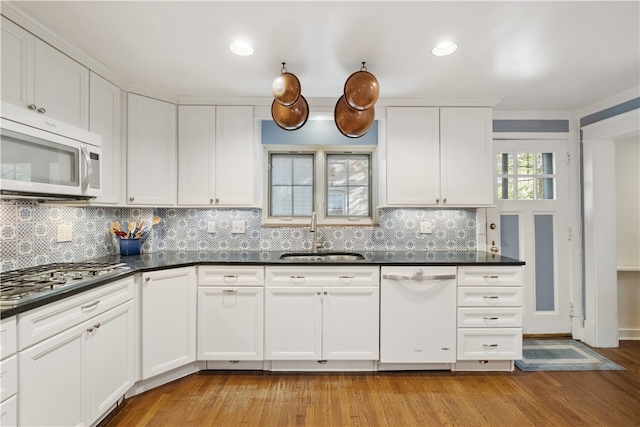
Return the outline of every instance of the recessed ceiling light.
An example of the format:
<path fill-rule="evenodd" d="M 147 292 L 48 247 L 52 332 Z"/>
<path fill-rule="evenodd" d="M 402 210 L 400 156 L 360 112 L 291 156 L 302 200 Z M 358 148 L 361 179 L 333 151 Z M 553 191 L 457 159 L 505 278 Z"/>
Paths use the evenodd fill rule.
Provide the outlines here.
<path fill-rule="evenodd" d="M 434 48 L 432 50 L 432 54 L 435 56 L 444 56 L 449 55 L 453 53 L 457 50 L 458 46 L 455 43 L 451 42 L 444 42 L 439 44 Z"/>
<path fill-rule="evenodd" d="M 254 50 L 252 46 L 248 43 L 244 42 L 233 42 L 229 47 L 231 51 L 237 55 L 242 56 L 249 56 L 253 54 Z"/>

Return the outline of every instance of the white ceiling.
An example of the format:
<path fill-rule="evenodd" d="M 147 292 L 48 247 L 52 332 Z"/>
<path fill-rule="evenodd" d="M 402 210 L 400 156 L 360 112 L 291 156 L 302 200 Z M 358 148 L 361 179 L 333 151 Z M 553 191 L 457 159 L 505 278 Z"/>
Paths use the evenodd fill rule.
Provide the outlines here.
<path fill-rule="evenodd" d="M 280 72 L 281 62 L 286 62 L 288 71 L 299 77 L 305 98 L 339 98 L 346 80 L 365 60 L 368 70 L 379 79 L 381 100 L 452 100 L 499 99 L 496 110 L 574 111 L 640 85 L 640 2 L 512 1 L 486 2 L 384 1 L 254 1 L 138 1 L 23 1 L 17 5 L 76 47 L 99 60 L 130 86 L 175 98 L 271 97 L 271 83 Z M 228 46 L 236 37 L 243 37 L 255 46 L 255 55 L 240 58 L 230 52 Z M 449 57 L 435 57 L 429 51 L 443 39 L 451 39 L 459 45 L 458 51 Z"/>

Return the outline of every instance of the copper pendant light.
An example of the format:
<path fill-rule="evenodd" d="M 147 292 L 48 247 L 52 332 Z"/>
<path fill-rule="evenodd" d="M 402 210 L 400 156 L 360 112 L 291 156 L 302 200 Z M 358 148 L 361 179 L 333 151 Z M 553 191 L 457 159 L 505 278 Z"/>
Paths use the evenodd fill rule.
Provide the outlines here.
<path fill-rule="evenodd" d="M 276 77 L 272 84 L 272 92 L 275 100 L 284 106 L 289 106 L 294 104 L 298 99 L 301 94 L 301 86 L 297 77 L 293 73 L 288 73 L 284 62 L 283 62 L 280 76 Z"/>
<path fill-rule="evenodd" d="M 365 66 L 365 62 L 362 62 L 362 66 L 360 70 L 352 74 L 345 83 L 344 90 L 344 94 L 346 101 L 350 107 L 356 110 L 365 110 L 372 107 L 378 99 L 379 93 L 379 85 L 375 76 L 367 71 Z"/>
<path fill-rule="evenodd" d="M 273 101 L 271 108 L 272 117 L 277 125 L 283 129 L 289 131 L 296 130 L 302 127 L 307 121 L 309 114 L 309 108 L 306 100 L 301 94 L 297 101 L 289 106 L 284 106 L 276 100 Z"/>
<path fill-rule="evenodd" d="M 337 128 L 342 134 L 350 138 L 358 138 L 367 133 L 373 123 L 375 116 L 375 110 L 373 106 L 365 110 L 356 110 L 350 107 L 344 96 L 341 96 L 336 104 L 334 111 L 334 117 Z"/>

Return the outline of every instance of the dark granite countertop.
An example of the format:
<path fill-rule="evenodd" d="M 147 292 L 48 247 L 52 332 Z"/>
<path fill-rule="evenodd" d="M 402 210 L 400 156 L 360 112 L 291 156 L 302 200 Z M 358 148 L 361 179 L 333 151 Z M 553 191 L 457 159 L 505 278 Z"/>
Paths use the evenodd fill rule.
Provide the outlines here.
<path fill-rule="evenodd" d="M 71 296 L 141 272 L 198 265 L 266 265 L 276 266 L 299 265 L 311 266 L 356 265 L 404 266 L 411 265 L 446 266 L 470 266 L 475 265 L 498 266 L 516 266 L 525 265 L 522 261 L 482 251 L 437 251 L 431 252 L 413 251 L 354 251 L 363 255 L 366 259 L 353 261 L 302 261 L 283 260 L 279 257 L 288 251 L 163 251 L 132 256 L 111 255 L 95 259 L 101 262 L 125 262 L 132 270 L 84 286 L 67 289 L 63 287 L 40 298 L 14 308 L 5 308 L 0 311 L 0 318 L 6 318 Z"/>

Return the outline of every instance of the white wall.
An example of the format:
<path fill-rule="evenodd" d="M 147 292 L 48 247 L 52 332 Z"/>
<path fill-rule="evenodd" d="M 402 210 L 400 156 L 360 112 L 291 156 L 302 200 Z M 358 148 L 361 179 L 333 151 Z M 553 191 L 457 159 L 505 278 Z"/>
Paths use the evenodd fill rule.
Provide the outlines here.
<path fill-rule="evenodd" d="M 620 339 L 640 339 L 640 166 L 640 141 L 638 137 L 634 137 L 615 141 L 616 186 L 616 240 L 618 275 L 617 273 L 618 295 L 618 318 Z"/>

